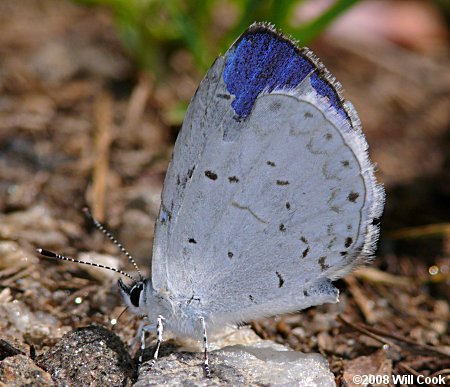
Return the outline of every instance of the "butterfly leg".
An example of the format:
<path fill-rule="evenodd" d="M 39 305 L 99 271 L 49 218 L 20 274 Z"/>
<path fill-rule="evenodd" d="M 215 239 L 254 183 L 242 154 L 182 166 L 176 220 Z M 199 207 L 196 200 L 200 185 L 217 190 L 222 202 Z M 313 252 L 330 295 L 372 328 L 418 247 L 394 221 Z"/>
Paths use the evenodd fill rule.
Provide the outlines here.
<path fill-rule="evenodd" d="M 163 330 L 162 320 L 165 319 L 160 315 L 157 320 L 157 325 L 145 325 L 141 324 L 138 331 L 140 335 L 140 339 L 141 343 L 140 348 L 139 364 L 141 364 L 143 360 L 143 355 L 145 348 L 145 332 L 157 332 L 157 341 L 155 350 L 153 354 L 153 358 L 150 364 L 150 369 L 154 366 L 158 357 L 160 345 L 163 340 L 162 338 Z"/>
<path fill-rule="evenodd" d="M 140 350 L 139 363 L 141 362 L 143 353 L 143 345 L 145 348 L 145 332 L 156 332 L 156 326 L 154 325 L 148 324 L 147 320 L 144 320 L 140 322 L 140 323 L 136 333 L 130 344 L 130 347 L 133 348 L 137 345 L 140 340 Z"/>
<path fill-rule="evenodd" d="M 143 355 L 145 348 L 145 336 L 146 332 L 156 332 L 156 326 L 151 324 L 145 325 L 144 326 L 145 322 L 141 323 L 138 330 L 138 334 L 140 337 L 140 343 L 141 341 L 140 348 L 140 353 L 138 362 L 141 364 L 143 359 Z"/>
<path fill-rule="evenodd" d="M 209 365 L 208 348 L 208 344 L 206 328 L 204 317 L 200 317 L 201 325 L 202 323 L 203 337 L 204 359 L 203 367 L 204 369 L 205 374 L 208 378 L 211 375 Z"/>
<path fill-rule="evenodd" d="M 164 319 L 161 315 L 157 317 L 156 331 L 157 335 L 157 339 L 156 346 L 154 351 L 152 360 L 151 360 L 149 365 L 151 370 L 154 367 L 158 358 L 159 351 L 161 343 L 163 340 L 163 325 L 162 320 Z M 142 341 L 141 343 L 141 349 L 142 347 Z M 145 348 L 145 343 L 144 346 Z"/>

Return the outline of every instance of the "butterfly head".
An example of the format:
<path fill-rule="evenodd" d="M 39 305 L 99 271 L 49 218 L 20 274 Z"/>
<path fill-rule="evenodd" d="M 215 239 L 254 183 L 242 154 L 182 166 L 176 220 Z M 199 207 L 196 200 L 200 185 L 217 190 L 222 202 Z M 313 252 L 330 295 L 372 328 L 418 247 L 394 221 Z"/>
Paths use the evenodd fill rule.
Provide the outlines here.
<path fill-rule="evenodd" d="M 120 293 L 125 303 L 132 312 L 138 315 L 147 315 L 144 311 L 146 288 L 148 285 L 146 280 L 141 280 L 137 281 L 128 287 L 120 278 L 118 284 Z"/>

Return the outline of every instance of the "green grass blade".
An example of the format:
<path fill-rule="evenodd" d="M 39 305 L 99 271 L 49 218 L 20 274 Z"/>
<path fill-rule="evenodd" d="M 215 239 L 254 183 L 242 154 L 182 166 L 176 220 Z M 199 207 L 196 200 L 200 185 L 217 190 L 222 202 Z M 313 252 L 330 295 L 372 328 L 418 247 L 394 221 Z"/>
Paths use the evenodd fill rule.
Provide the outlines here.
<path fill-rule="evenodd" d="M 308 44 L 316 37 L 321 33 L 340 15 L 346 11 L 352 6 L 359 2 L 361 0 L 337 0 L 332 6 L 315 19 L 291 31 L 290 31 L 293 36 L 303 44 Z"/>

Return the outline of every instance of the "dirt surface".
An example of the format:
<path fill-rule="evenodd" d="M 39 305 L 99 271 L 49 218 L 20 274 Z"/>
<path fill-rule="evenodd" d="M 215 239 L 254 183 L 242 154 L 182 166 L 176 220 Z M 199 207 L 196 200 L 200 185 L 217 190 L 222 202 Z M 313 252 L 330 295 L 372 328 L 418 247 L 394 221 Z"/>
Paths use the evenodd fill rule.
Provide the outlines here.
<path fill-rule="evenodd" d="M 186 52 L 174 53 L 168 78 L 158 83 L 151 75 L 138 74 L 120 43 L 110 15 L 103 9 L 87 9 L 65 1 L 39 0 L 23 2 L 3 0 L 0 5 L 0 337 L 1 359 L 20 353 L 26 356 L 45 353 L 69 330 L 95 323 L 109 328 L 122 309 L 116 286 L 117 277 L 108 272 L 36 258 L 35 248 L 42 247 L 81 259 L 83 251 L 99 263 L 130 268 L 117 251 L 84 217 L 81 209 L 88 204 L 149 274 L 154 222 L 158 210 L 162 183 L 179 125 L 170 118 L 170 110 L 193 95 L 202 76 L 186 60 Z M 370 147 L 371 157 L 379 166 L 378 178 L 386 185 L 387 199 L 378 254 L 374 264 L 337 282 L 341 295 L 339 304 L 314 307 L 297 314 L 251 323 L 256 333 L 304 352 L 321 352 L 329 361 L 337 382 L 350 384 L 354 374 L 440 375 L 450 369 L 449 314 L 450 248 L 450 68 L 448 37 L 445 32 L 433 39 L 433 50 L 422 50 L 387 40 L 357 41 L 325 37 L 311 47 L 346 88 L 346 95 L 358 109 Z M 114 331 L 129 344 L 140 321 L 125 312 Z"/>

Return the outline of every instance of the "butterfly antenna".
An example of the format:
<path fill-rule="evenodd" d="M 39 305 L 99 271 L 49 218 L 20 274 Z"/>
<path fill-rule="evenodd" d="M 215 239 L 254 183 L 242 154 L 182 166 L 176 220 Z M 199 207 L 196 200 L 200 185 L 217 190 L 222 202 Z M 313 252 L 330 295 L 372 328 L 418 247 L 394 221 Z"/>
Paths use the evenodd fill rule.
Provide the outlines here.
<path fill-rule="evenodd" d="M 52 252 L 51 251 L 39 248 L 37 251 L 42 256 L 55 259 L 83 264 L 96 267 L 110 270 L 118 273 L 131 279 L 135 282 L 137 282 L 136 279 L 129 274 L 121 270 L 111 267 L 100 264 L 89 262 L 84 261 L 71 258 Z"/>
<path fill-rule="evenodd" d="M 96 220 L 90 211 L 86 206 L 83 211 L 86 216 L 94 225 L 98 229 L 114 244 L 118 247 L 120 251 L 124 254 L 133 265 L 137 272 L 140 278 L 140 281 L 144 279 L 140 270 L 135 260 L 131 255 L 124 247 L 101 223 Z"/>

